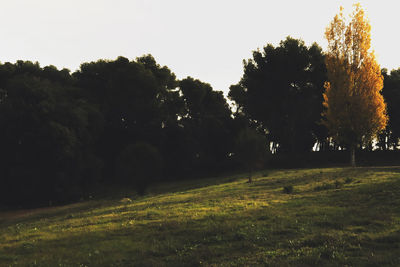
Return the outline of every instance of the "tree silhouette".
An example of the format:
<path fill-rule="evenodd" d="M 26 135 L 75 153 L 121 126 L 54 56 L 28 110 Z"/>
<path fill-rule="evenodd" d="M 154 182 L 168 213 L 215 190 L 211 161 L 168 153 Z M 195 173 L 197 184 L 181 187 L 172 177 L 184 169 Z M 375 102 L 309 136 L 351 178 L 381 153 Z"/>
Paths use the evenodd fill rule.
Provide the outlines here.
<path fill-rule="evenodd" d="M 192 152 L 190 152 L 193 164 L 199 168 L 213 170 L 221 169 L 222 165 L 228 160 L 228 156 L 233 148 L 232 124 L 233 120 L 231 116 L 231 111 L 222 93 L 223 92 L 213 91 L 212 87 L 208 84 L 189 77 L 182 80 L 179 85 L 185 105 L 185 114 L 182 119 L 181 123 L 188 135 L 188 146 Z"/>
<path fill-rule="evenodd" d="M 137 192 L 142 195 L 144 194 L 147 187 L 150 183 L 159 179 L 162 173 L 163 160 L 161 155 L 157 149 L 153 146 L 145 143 L 136 143 L 125 147 L 117 158 L 117 171 L 118 179 L 123 180 L 123 183 L 128 185 L 133 184 Z"/>
<path fill-rule="evenodd" d="M 269 150 L 267 141 L 265 135 L 262 134 L 253 129 L 246 127 L 239 132 L 235 140 L 235 155 L 240 164 L 249 172 L 249 178 L 248 182 L 251 183 L 254 170 L 259 169 L 265 165 L 265 162 L 269 154 Z"/>
<path fill-rule="evenodd" d="M 96 108 L 85 103 L 75 88 L 70 86 L 72 82 L 68 71 L 62 71 L 52 68 L 53 75 L 49 76 L 47 70 L 43 69 L 36 63 L 18 61 L 15 65 L 7 63 L 0 66 L 0 82 L 2 86 L 2 98 L 0 102 L 0 124 L 3 130 L 0 134 L 0 143 L 1 147 L 0 156 L 2 174 L 0 178 L 2 182 L 0 197 L 3 203 L 26 204 L 45 203 L 49 200 L 65 201 L 75 199 L 84 193 L 87 184 L 82 182 L 84 176 L 87 181 L 94 179 L 101 179 L 92 170 L 101 168 L 101 162 L 96 159 L 92 152 L 92 146 L 97 132 L 101 131 L 101 116 Z"/>
<path fill-rule="evenodd" d="M 400 136 L 400 110 L 398 104 L 400 100 L 400 69 L 392 70 L 389 75 L 386 69 L 382 69 L 382 74 L 384 78 L 384 85 L 382 90 L 382 94 L 384 98 L 387 105 L 388 123 L 386 128 L 379 136 L 378 144 L 382 150 L 392 149 L 398 149 L 399 140 Z"/>
<path fill-rule="evenodd" d="M 233 150 L 233 117 L 222 92 L 214 91 L 209 84 L 190 78 L 178 81 L 173 73 L 165 66 L 160 66 L 150 54 L 131 61 L 123 57 L 112 60 L 102 60 L 82 64 L 80 69 L 72 74 L 67 69 L 59 70 L 52 65 L 41 68 L 39 64 L 26 61 L 0 64 L 0 124 L 3 129 L 0 133 L 0 205 L 43 204 L 75 200 L 88 195 L 98 186 L 105 187 L 111 184 L 134 187 L 138 192 L 143 193 L 149 181 L 166 177 L 173 179 L 201 173 L 203 175 L 226 170 Z"/>
<path fill-rule="evenodd" d="M 244 62 L 244 74 L 239 83 L 230 87 L 229 97 L 236 103 L 238 112 L 242 112 L 251 120 L 267 131 L 269 139 L 276 144 L 279 151 L 286 152 L 299 152 L 310 151 L 317 138 L 323 140 L 324 136 L 317 136 L 323 131 L 318 131 L 320 116 L 322 109 L 321 100 L 322 102 L 323 83 L 325 79 L 325 71 L 324 60 L 321 48 L 316 43 L 307 48 L 303 41 L 288 37 L 277 48 L 269 44 L 261 51 L 253 51 L 253 58 Z"/>

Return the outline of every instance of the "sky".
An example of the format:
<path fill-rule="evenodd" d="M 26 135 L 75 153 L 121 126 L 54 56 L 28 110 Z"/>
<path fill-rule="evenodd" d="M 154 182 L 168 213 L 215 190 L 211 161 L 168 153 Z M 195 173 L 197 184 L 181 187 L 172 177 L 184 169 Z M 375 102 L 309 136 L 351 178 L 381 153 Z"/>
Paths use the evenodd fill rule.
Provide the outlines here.
<path fill-rule="evenodd" d="M 326 43 L 324 36 L 325 29 L 342 5 L 350 13 L 354 1 L 322 0 L 239 0 L 67 0 L 0 0 L 0 62 L 14 62 L 18 60 L 38 61 L 42 67 L 49 65 L 76 71 L 83 62 L 97 61 L 99 59 L 115 59 L 120 55 L 132 60 L 145 54 L 152 54 L 160 65 L 166 65 L 181 79 L 190 76 L 211 84 L 214 89 L 228 92 L 229 86 L 238 82 L 243 74 L 243 59 L 251 58 L 253 51 L 270 43 L 276 46 L 289 35 L 294 38 L 301 38 L 308 45 L 317 42 L 325 51 Z M 371 26 L 372 45 L 381 66 L 390 70 L 400 68 L 399 40 L 398 27 L 400 23 L 400 0 L 362 1 L 360 2 L 370 20 Z"/>

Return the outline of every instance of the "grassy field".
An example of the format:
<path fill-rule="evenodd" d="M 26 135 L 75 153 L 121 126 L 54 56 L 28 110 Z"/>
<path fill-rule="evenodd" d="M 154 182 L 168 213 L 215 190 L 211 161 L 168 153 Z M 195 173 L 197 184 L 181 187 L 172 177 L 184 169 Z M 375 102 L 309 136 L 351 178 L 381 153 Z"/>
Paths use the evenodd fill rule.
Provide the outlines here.
<path fill-rule="evenodd" d="M 259 173 L 253 183 L 249 184 L 245 175 L 160 185 L 150 188 L 149 194 L 143 197 L 137 197 L 127 194 L 133 201 L 121 201 L 122 197 L 84 202 L 66 206 L 26 211 L 6 212 L 0 213 L 0 266 L 400 266 L 400 168 L 343 168 L 265 171 Z"/>

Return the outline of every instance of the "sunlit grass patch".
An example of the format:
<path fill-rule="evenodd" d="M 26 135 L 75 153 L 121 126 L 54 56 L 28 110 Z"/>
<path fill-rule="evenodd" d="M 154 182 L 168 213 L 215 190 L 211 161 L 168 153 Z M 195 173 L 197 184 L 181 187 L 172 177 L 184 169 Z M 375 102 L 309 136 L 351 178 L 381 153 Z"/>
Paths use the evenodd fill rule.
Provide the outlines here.
<path fill-rule="evenodd" d="M 329 169 L 279 170 L 270 171 L 255 176 L 253 183 L 247 183 L 247 175 L 239 175 L 188 182 L 157 185 L 149 190 L 149 194 L 142 197 L 125 195 L 133 201 L 121 202 L 121 198 L 112 198 L 50 209 L 26 216 L 3 219 L 0 224 L 0 266 L 95 266 L 151 266 L 242 265 L 307 266 L 327 265 L 340 266 L 357 266 L 369 264 L 395 266 L 400 264 L 399 252 L 400 228 L 400 170 L 396 168 L 331 168 Z M 293 191 L 288 194 L 281 189 L 292 185 Z M 329 188 L 318 190 L 314 188 L 328 184 Z"/>

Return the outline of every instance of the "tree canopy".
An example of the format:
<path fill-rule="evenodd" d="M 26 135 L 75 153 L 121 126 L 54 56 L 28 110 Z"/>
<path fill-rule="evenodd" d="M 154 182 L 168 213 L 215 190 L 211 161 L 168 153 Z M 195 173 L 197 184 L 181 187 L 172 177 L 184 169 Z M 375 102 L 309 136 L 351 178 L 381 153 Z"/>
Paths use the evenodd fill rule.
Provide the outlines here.
<path fill-rule="evenodd" d="M 82 64 L 79 70 L 71 74 L 69 70 L 59 70 L 53 66 L 42 67 L 37 63 L 19 61 L 14 64 L 8 63 L 0 64 L 0 124 L 3 129 L 0 133 L 0 143 L 2 147 L 0 154 L 1 185 L 0 190 L 0 205 L 9 204 L 17 205 L 29 203 L 42 205 L 51 202 L 69 201 L 90 195 L 97 186 L 117 185 L 130 186 L 142 193 L 147 185 L 156 180 L 182 177 L 201 172 L 222 171 L 229 163 L 233 140 L 233 119 L 231 111 L 222 92 L 216 91 L 208 84 L 192 78 L 178 81 L 173 73 L 165 66 L 160 66 L 150 54 L 133 60 L 122 57 L 113 60 L 102 60 Z"/>
<path fill-rule="evenodd" d="M 361 8 L 357 6 L 348 25 L 340 12 L 325 32 L 330 48 L 325 54 L 316 43 L 308 46 L 301 40 L 288 37 L 276 47 L 270 44 L 253 52 L 252 58 L 244 60 L 242 77 L 238 83 L 230 86 L 228 97 L 232 102 L 230 106 L 222 91 L 215 90 L 209 83 L 190 77 L 179 80 L 168 67 L 159 65 L 150 54 L 132 60 L 122 57 L 112 60 L 101 60 L 83 63 L 79 69 L 73 73 L 66 69 L 60 70 L 53 66 L 42 67 L 37 63 L 26 61 L 0 64 L 0 209 L 5 205 L 42 205 L 76 200 L 92 196 L 95 191 L 115 187 L 130 187 L 143 194 L 150 183 L 162 180 L 183 179 L 241 170 L 250 172 L 270 165 L 289 168 L 296 159 L 302 164 L 313 149 L 334 150 L 340 147 L 354 148 L 363 141 L 371 149 L 371 139 L 380 133 L 377 146 L 383 150 L 398 149 L 400 136 L 400 112 L 397 104 L 400 99 L 400 70 L 381 71 L 370 48 L 370 27 Z M 387 115 L 382 93 L 387 100 Z M 388 128 L 382 132 L 389 119 Z"/>
<path fill-rule="evenodd" d="M 340 13 L 336 15 L 330 25 L 326 30 L 325 36 L 328 41 L 328 50 L 326 54 L 326 64 L 328 72 L 328 81 L 325 85 L 324 102 L 325 109 L 324 114 L 324 123 L 329 130 L 331 136 L 338 142 L 350 148 L 351 152 L 351 164 L 355 166 L 354 152 L 355 146 L 362 142 L 368 142 L 385 128 L 387 122 L 386 107 L 382 96 L 380 92 L 383 86 L 383 79 L 380 68 L 373 53 L 370 48 L 371 43 L 370 31 L 371 27 L 368 21 L 365 17 L 364 12 L 358 3 L 350 18 L 351 20 L 346 26 L 346 21 L 341 7 Z"/>
<path fill-rule="evenodd" d="M 303 41 L 288 37 L 277 48 L 270 44 L 264 47 L 262 51 L 253 51 L 253 58 L 244 61 L 244 73 L 239 83 L 230 87 L 229 98 L 235 102 L 238 112 L 244 113 L 248 118 L 265 130 L 270 141 L 274 142 L 278 151 L 287 152 L 299 152 L 310 151 L 317 139 L 324 139 L 323 131 L 318 123 L 322 109 L 321 101 L 322 101 L 323 84 L 325 80 L 325 69 L 323 51 L 317 44 L 307 47 Z"/>

